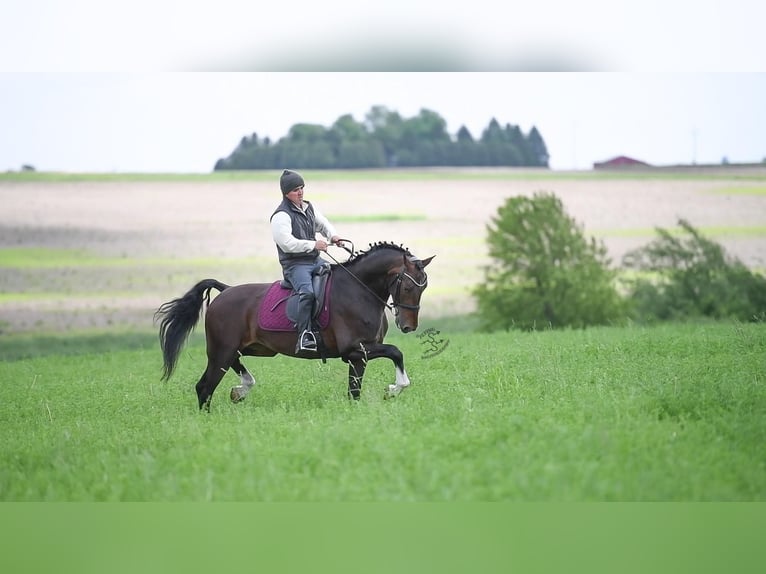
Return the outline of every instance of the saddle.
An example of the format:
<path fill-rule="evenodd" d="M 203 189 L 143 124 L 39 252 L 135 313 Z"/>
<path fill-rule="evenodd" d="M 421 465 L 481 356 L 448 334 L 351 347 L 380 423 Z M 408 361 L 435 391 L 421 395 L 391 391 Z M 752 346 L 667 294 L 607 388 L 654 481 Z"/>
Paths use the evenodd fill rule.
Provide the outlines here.
<path fill-rule="evenodd" d="M 275 281 L 269 288 L 258 310 L 258 325 L 261 329 L 271 331 L 290 331 L 295 332 L 295 324 L 297 316 L 298 298 L 289 282 L 283 279 L 279 281 Z M 329 309 L 330 300 L 329 289 L 331 282 L 330 266 L 321 266 L 312 278 L 312 285 L 315 295 L 315 300 L 312 314 L 312 318 L 319 329 L 324 329 L 328 326 L 330 314 Z"/>

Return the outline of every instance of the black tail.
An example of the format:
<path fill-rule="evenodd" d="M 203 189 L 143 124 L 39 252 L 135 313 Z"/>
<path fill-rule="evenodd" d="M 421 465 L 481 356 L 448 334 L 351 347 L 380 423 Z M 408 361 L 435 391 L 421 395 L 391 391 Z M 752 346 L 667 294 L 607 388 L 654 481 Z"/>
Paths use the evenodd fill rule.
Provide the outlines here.
<path fill-rule="evenodd" d="M 163 304 L 159 307 L 154 316 L 155 322 L 160 319 L 159 337 L 164 361 L 164 370 L 162 380 L 168 380 L 173 372 L 180 352 L 188 337 L 197 324 L 205 298 L 209 302 L 210 290 L 214 288 L 222 292 L 230 286 L 213 279 L 207 279 L 199 282 L 183 296 Z"/>

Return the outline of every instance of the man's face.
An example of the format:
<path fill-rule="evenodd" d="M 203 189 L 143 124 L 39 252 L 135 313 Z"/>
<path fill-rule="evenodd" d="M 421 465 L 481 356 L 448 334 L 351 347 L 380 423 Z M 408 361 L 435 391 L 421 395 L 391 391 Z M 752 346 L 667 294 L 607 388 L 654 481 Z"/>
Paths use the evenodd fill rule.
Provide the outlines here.
<path fill-rule="evenodd" d="M 296 205 L 300 205 L 302 202 L 304 191 L 304 186 L 302 185 L 295 188 L 286 194 L 287 198 Z"/>

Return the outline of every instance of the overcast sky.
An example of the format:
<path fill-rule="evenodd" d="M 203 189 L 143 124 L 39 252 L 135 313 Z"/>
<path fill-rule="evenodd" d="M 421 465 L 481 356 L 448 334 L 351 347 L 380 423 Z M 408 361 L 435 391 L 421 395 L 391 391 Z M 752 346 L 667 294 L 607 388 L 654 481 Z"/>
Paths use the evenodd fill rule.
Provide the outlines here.
<path fill-rule="evenodd" d="M 653 164 L 751 162 L 766 159 L 766 43 L 766 3 L 749 0 L 596 0 L 523 2 L 484 0 L 452 5 L 432 0 L 388 0 L 384 3 L 336 1 L 267 3 L 238 0 L 199 2 L 187 0 L 7 0 L 0 21 L 0 171 L 20 169 L 26 163 L 40 170 L 107 172 L 207 172 L 249 133 L 280 139 L 295 122 L 329 125 L 346 112 L 360 121 L 373 105 L 383 105 L 409 118 L 425 107 L 442 115 L 452 135 L 464 124 L 476 138 L 491 120 L 519 125 L 526 133 L 534 124 L 546 140 L 554 169 L 589 169 L 594 162 L 625 154 Z"/>
<path fill-rule="evenodd" d="M 519 125 L 526 133 L 534 124 L 547 142 L 553 169 L 589 169 L 593 162 L 624 154 L 654 164 L 705 163 L 762 161 L 766 156 L 766 74 L 496 73 L 348 73 L 225 73 L 86 74 L 0 73 L 0 170 L 17 170 L 25 163 L 43 171 L 132 172 L 209 172 L 217 160 L 230 154 L 243 136 L 254 133 L 275 140 L 285 135 L 292 124 L 304 122 L 329 126 L 341 115 L 350 113 L 360 122 L 373 105 L 383 105 L 409 118 L 423 108 L 434 110 L 447 121 L 448 131 L 453 134 L 464 124 L 476 138 L 491 120 Z"/>

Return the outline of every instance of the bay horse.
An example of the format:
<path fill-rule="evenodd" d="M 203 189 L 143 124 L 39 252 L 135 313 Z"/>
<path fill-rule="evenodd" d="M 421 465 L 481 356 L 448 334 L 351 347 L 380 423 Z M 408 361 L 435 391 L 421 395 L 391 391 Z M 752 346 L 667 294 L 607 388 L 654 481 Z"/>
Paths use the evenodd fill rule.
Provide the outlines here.
<path fill-rule="evenodd" d="M 195 387 L 200 408 L 209 412 L 212 395 L 225 374 L 231 368 L 240 378 L 241 384 L 231 388 L 230 397 L 234 403 L 243 400 L 255 384 L 255 379 L 240 361 L 241 356 L 271 357 L 278 354 L 302 358 L 340 358 L 348 364 L 348 397 L 359 400 L 366 365 L 369 360 L 382 357 L 390 359 L 395 367 L 395 382 L 387 387 L 386 397 L 396 396 L 411 384 L 404 366 L 403 354 L 397 347 L 383 342 L 388 329 L 386 307 L 394 312 L 396 325 L 404 334 L 417 329 L 421 296 L 427 285 L 426 267 L 435 256 L 422 260 L 412 255 L 407 248 L 387 242 L 371 244 L 369 250 L 357 252 L 347 249 L 351 254 L 348 261 L 331 264 L 325 305 L 329 307 L 329 323 L 320 330 L 323 353 L 307 357 L 296 355 L 295 349 L 298 333 L 294 329 L 277 331 L 264 329 L 259 321 L 262 304 L 269 291 L 274 287 L 274 283 L 252 283 L 230 286 L 213 279 L 202 280 L 181 297 L 160 305 L 154 319 L 160 321 L 159 337 L 164 363 L 162 380 L 168 380 L 173 373 L 181 350 L 198 321 L 205 301 L 209 303 L 205 317 L 207 365 Z M 210 302 L 211 289 L 217 289 L 221 293 Z"/>

